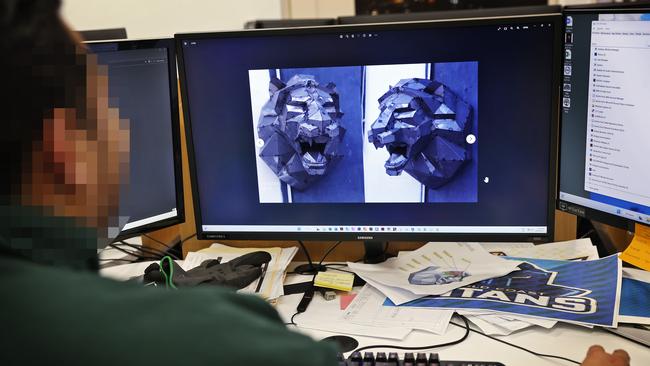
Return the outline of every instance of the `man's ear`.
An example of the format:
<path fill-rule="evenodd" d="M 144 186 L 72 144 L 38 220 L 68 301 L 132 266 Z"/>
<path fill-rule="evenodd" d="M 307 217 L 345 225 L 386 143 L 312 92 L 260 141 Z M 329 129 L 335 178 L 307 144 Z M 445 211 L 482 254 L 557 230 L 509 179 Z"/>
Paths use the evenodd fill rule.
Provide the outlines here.
<path fill-rule="evenodd" d="M 51 174 L 51 182 L 57 185 L 72 185 L 85 180 L 85 177 L 77 176 L 84 173 L 78 167 L 78 157 L 79 150 L 84 148 L 87 144 L 85 131 L 77 129 L 77 121 L 76 110 L 71 108 L 54 108 L 51 117 L 43 119 L 43 135 L 42 146 L 43 172 L 46 174 Z"/>

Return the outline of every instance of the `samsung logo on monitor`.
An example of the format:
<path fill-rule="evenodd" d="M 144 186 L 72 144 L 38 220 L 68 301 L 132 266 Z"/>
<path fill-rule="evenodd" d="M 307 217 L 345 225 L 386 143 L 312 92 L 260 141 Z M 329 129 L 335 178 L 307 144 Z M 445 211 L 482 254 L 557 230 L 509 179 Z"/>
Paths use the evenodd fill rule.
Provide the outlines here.
<path fill-rule="evenodd" d="M 358 236 L 357 239 L 360 240 L 372 240 L 375 238 L 372 236 Z"/>

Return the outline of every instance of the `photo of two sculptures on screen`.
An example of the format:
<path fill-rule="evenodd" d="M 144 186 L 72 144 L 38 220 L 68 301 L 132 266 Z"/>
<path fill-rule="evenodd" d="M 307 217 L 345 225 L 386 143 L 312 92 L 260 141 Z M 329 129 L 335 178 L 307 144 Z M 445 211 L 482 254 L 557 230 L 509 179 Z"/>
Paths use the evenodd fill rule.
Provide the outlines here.
<path fill-rule="evenodd" d="M 478 61 L 452 62 L 248 70 L 259 195 L 260 203 L 469 203 L 478 202 Z"/>

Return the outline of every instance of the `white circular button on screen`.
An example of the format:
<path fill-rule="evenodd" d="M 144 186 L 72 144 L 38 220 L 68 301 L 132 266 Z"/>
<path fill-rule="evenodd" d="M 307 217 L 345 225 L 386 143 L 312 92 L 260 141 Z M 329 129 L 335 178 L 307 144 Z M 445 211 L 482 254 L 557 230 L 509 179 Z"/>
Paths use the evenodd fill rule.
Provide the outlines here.
<path fill-rule="evenodd" d="M 476 138 L 473 134 L 469 134 L 468 136 L 467 134 L 466 140 L 468 144 L 472 144 L 476 142 Z"/>
<path fill-rule="evenodd" d="M 263 147 L 264 145 L 264 140 L 260 139 L 258 139 L 257 138 L 256 143 L 259 147 Z"/>

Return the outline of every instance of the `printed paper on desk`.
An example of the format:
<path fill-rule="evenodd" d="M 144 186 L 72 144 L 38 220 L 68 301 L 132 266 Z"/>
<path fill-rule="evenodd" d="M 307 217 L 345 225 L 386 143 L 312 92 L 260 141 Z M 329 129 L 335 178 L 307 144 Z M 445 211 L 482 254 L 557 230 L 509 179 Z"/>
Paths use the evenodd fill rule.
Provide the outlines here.
<path fill-rule="evenodd" d="M 619 313 L 619 322 L 641 324 L 650 325 L 650 273 L 646 271 L 636 269 L 624 268 L 623 273 L 621 296 L 621 303 Z"/>
<path fill-rule="evenodd" d="M 366 282 L 370 285 L 384 294 L 388 298 L 392 301 L 393 304 L 399 305 L 410 302 L 423 297 L 422 295 L 416 295 L 406 290 L 400 288 L 383 285 L 368 278 L 365 278 Z"/>
<path fill-rule="evenodd" d="M 294 320 L 300 328 L 314 329 L 333 333 L 364 336 L 397 340 L 403 340 L 412 330 L 411 328 L 402 326 L 391 326 L 387 327 L 383 326 L 356 324 L 345 320 L 343 316 L 345 311 L 340 310 L 338 302 L 334 301 L 327 301 L 320 295 L 314 297 L 307 311 L 297 316 Z"/>
<path fill-rule="evenodd" d="M 551 260 L 593 260 L 599 258 L 597 249 L 592 243 L 589 238 L 567 241 L 527 246 L 517 245 L 510 245 L 506 243 L 499 244 L 485 243 L 480 243 L 487 251 L 494 255 L 524 258 L 553 259 Z"/>
<path fill-rule="evenodd" d="M 477 243 L 458 243 L 429 243 L 418 249 L 396 258 L 392 258 L 381 264 L 363 264 L 348 262 L 348 266 L 363 279 L 406 290 L 416 295 L 439 295 L 456 288 L 489 278 L 502 276 L 516 270 L 519 263 L 491 255 Z"/>
<path fill-rule="evenodd" d="M 650 227 L 645 226 L 637 223 L 635 226 L 635 236 L 625 251 L 620 254 L 620 259 L 624 261 L 647 271 L 650 271 Z"/>
<path fill-rule="evenodd" d="M 363 325 L 385 327 L 404 327 L 421 330 L 437 334 L 444 334 L 454 312 L 453 310 L 444 310 L 426 309 L 410 307 L 397 307 L 383 306 L 386 296 L 378 290 L 367 284 L 366 284 L 357 295 L 352 303 L 348 306 L 344 315 L 343 319 L 352 323 Z"/>
<path fill-rule="evenodd" d="M 602 259 L 590 261 L 563 261 L 532 259 L 527 259 L 520 266 L 520 270 L 499 278 L 490 279 L 456 289 L 441 296 L 422 298 L 401 306 L 410 306 L 455 309 L 487 309 L 500 312 L 523 315 L 580 324 L 614 327 L 617 323 L 621 285 L 621 261 L 614 255 Z"/>

